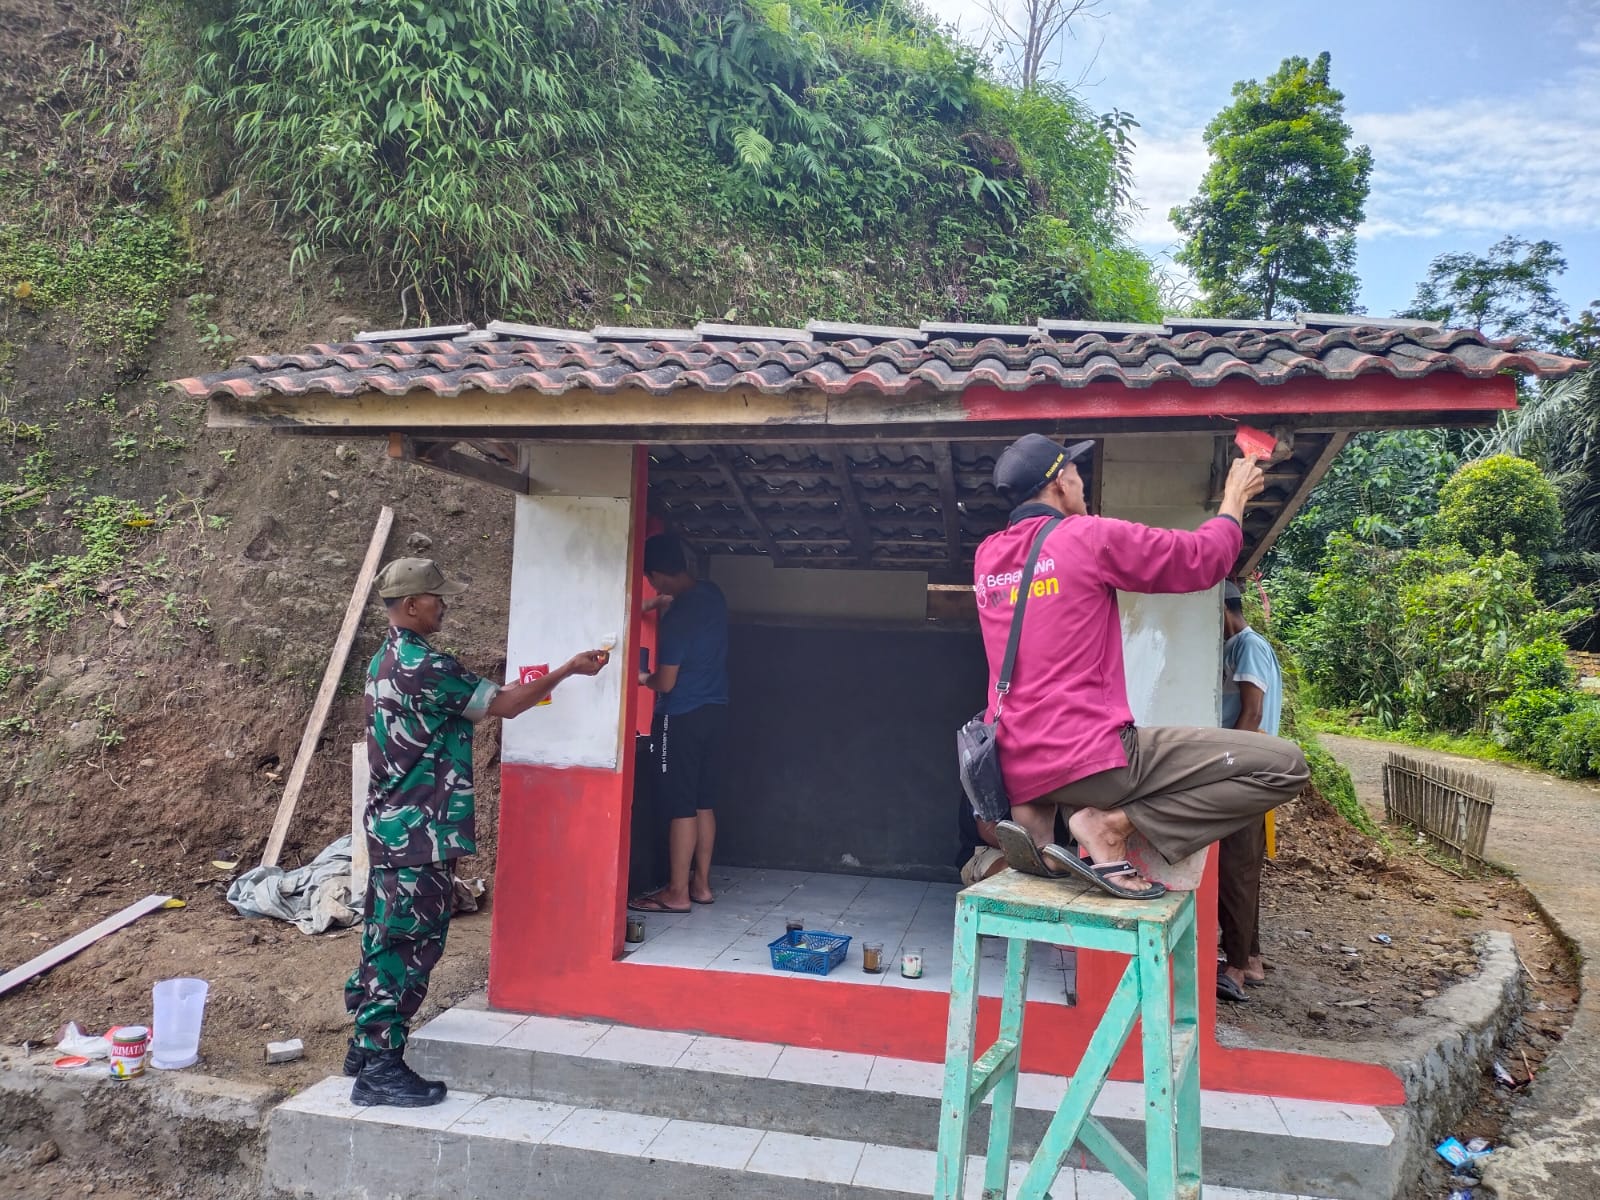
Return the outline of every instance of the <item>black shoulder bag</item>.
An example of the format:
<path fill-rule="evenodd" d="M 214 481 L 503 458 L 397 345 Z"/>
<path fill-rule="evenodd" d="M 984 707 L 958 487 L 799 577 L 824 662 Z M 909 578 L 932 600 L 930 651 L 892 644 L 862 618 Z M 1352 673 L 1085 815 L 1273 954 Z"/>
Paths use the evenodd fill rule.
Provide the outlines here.
<path fill-rule="evenodd" d="M 985 720 L 987 709 L 980 711 L 958 730 L 956 737 L 961 783 L 978 819 L 988 821 L 1010 819 L 1010 805 L 1002 777 L 997 738 L 1004 700 L 1009 690 L 1019 644 L 1023 617 L 1037 560 L 1047 537 L 1063 518 L 1057 517 L 1047 521 L 1034 540 L 1020 583 L 1005 655 L 995 687 L 997 697 L 993 722 Z"/>

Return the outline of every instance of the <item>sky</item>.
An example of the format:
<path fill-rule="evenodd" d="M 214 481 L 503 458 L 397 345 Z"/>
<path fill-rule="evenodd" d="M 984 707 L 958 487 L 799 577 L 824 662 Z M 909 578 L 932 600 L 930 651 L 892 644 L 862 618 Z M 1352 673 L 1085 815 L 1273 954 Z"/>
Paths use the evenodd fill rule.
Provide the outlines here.
<path fill-rule="evenodd" d="M 1134 167 L 1141 212 L 1133 228 L 1138 244 L 1168 266 L 1179 239 L 1167 213 L 1193 195 L 1208 164 L 1202 129 L 1230 99 L 1234 81 L 1266 78 L 1287 56 L 1331 52 L 1333 84 L 1343 92 L 1354 143 L 1370 146 L 1375 162 L 1364 222 L 1358 233 L 1361 303 L 1369 314 L 1386 317 L 1408 306 L 1435 255 L 1452 252 L 1483 253 L 1505 235 L 1558 242 L 1569 264 L 1558 288 L 1572 310 L 1600 299 L 1600 0 L 1337 0 L 1330 2 L 1235 0 L 1102 0 L 1102 17 L 1086 21 L 1059 47 L 1055 75 L 1074 84 L 1094 110 L 1122 109 L 1140 121 Z M 984 0 L 920 0 L 926 8 L 976 42 L 985 30 Z"/>

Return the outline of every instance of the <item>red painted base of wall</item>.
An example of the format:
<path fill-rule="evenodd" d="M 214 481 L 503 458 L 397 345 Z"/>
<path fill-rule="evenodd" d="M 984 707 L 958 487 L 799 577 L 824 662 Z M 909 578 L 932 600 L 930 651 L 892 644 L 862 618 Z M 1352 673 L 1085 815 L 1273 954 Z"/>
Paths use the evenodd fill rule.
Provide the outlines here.
<path fill-rule="evenodd" d="M 618 771 L 509 765 L 503 766 L 497 878 L 493 904 L 489 999 L 495 1008 L 548 1015 L 612 1020 L 632 1025 L 932 1061 L 943 1059 L 948 1001 L 943 995 L 802 980 L 621 963 L 632 765 Z M 1383 1066 L 1304 1055 L 1224 1048 L 1214 1041 L 1214 955 L 1204 951 L 1216 943 L 1214 855 L 1199 901 L 1202 1022 L 1201 1071 L 1206 1088 L 1305 1099 L 1384 1105 L 1401 1105 L 1406 1100 L 1400 1078 Z M 1071 1075 L 1122 970 L 1119 956 L 1080 950 L 1078 972 L 1079 1006 L 1029 1005 L 1023 1066 L 1034 1071 Z M 1137 1036 L 1116 1069 L 1115 1078 L 1140 1079 Z M 998 1002 L 986 997 L 979 1006 L 984 1038 L 992 1040 L 998 1023 Z"/>

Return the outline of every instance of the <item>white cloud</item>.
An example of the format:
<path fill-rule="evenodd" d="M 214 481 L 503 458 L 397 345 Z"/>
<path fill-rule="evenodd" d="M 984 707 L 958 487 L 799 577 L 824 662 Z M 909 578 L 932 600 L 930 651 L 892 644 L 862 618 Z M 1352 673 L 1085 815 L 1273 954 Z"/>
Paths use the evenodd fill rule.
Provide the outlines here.
<path fill-rule="evenodd" d="M 1393 113 L 1352 114 L 1349 118 L 1357 140 L 1373 148 L 1374 176 L 1363 234 L 1368 237 L 1499 234 L 1534 229 L 1581 233 L 1600 231 L 1600 141 L 1591 118 L 1600 105 L 1600 71 L 1585 69 L 1527 95 L 1493 99 L 1470 98 L 1454 104 Z"/>
<path fill-rule="evenodd" d="M 1144 208 L 1131 233 L 1135 240 L 1146 248 L 1162 248 L 1176 243 L 1181 237 L 1168 219 L 1170 210 L 1192 198 L 1209 163 L 1209 158 L 1199 127 L 1168 136 L 1144 138 L 1135 149 L 1133 165 L 1139 201 Z"/>

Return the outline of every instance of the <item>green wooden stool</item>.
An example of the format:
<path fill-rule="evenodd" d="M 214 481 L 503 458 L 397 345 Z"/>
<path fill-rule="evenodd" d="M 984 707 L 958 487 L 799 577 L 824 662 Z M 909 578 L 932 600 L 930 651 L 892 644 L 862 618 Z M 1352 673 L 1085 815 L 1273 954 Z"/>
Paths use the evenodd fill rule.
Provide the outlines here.
<path fill-rule="evenodd" d="M 983 1193 L 985 1200 L 1005 1200 L 1007 1187 L 1031 942 L 1117 952 L 1130 960 L 1013 1200 L 1043 1200 L 1075 1141 L 1080 1142 L 1139 1200 L 1191 1200 L 1201 1195 L 1201 1126 L 1198 1057 L 1198 979 L 1194 892 L 1170 893 L 1154 901 L 1121 900 L 1074 882 L 1043 879 L 1008 870 L 961 892 L 957 899 L 945 1075 L 938 1146 L 936 1200 L 962 1200 L 969 1124 L 974 1107 L 993 1094 Z M 1141 1017 L 1145 1098 L 1146 1161 L 1141 1165 L 1090 1111 L 1135 1023 Z M 974 1060 L 981 934 L 1007 939 L 1005 980 L 998 1040 Z"/>

